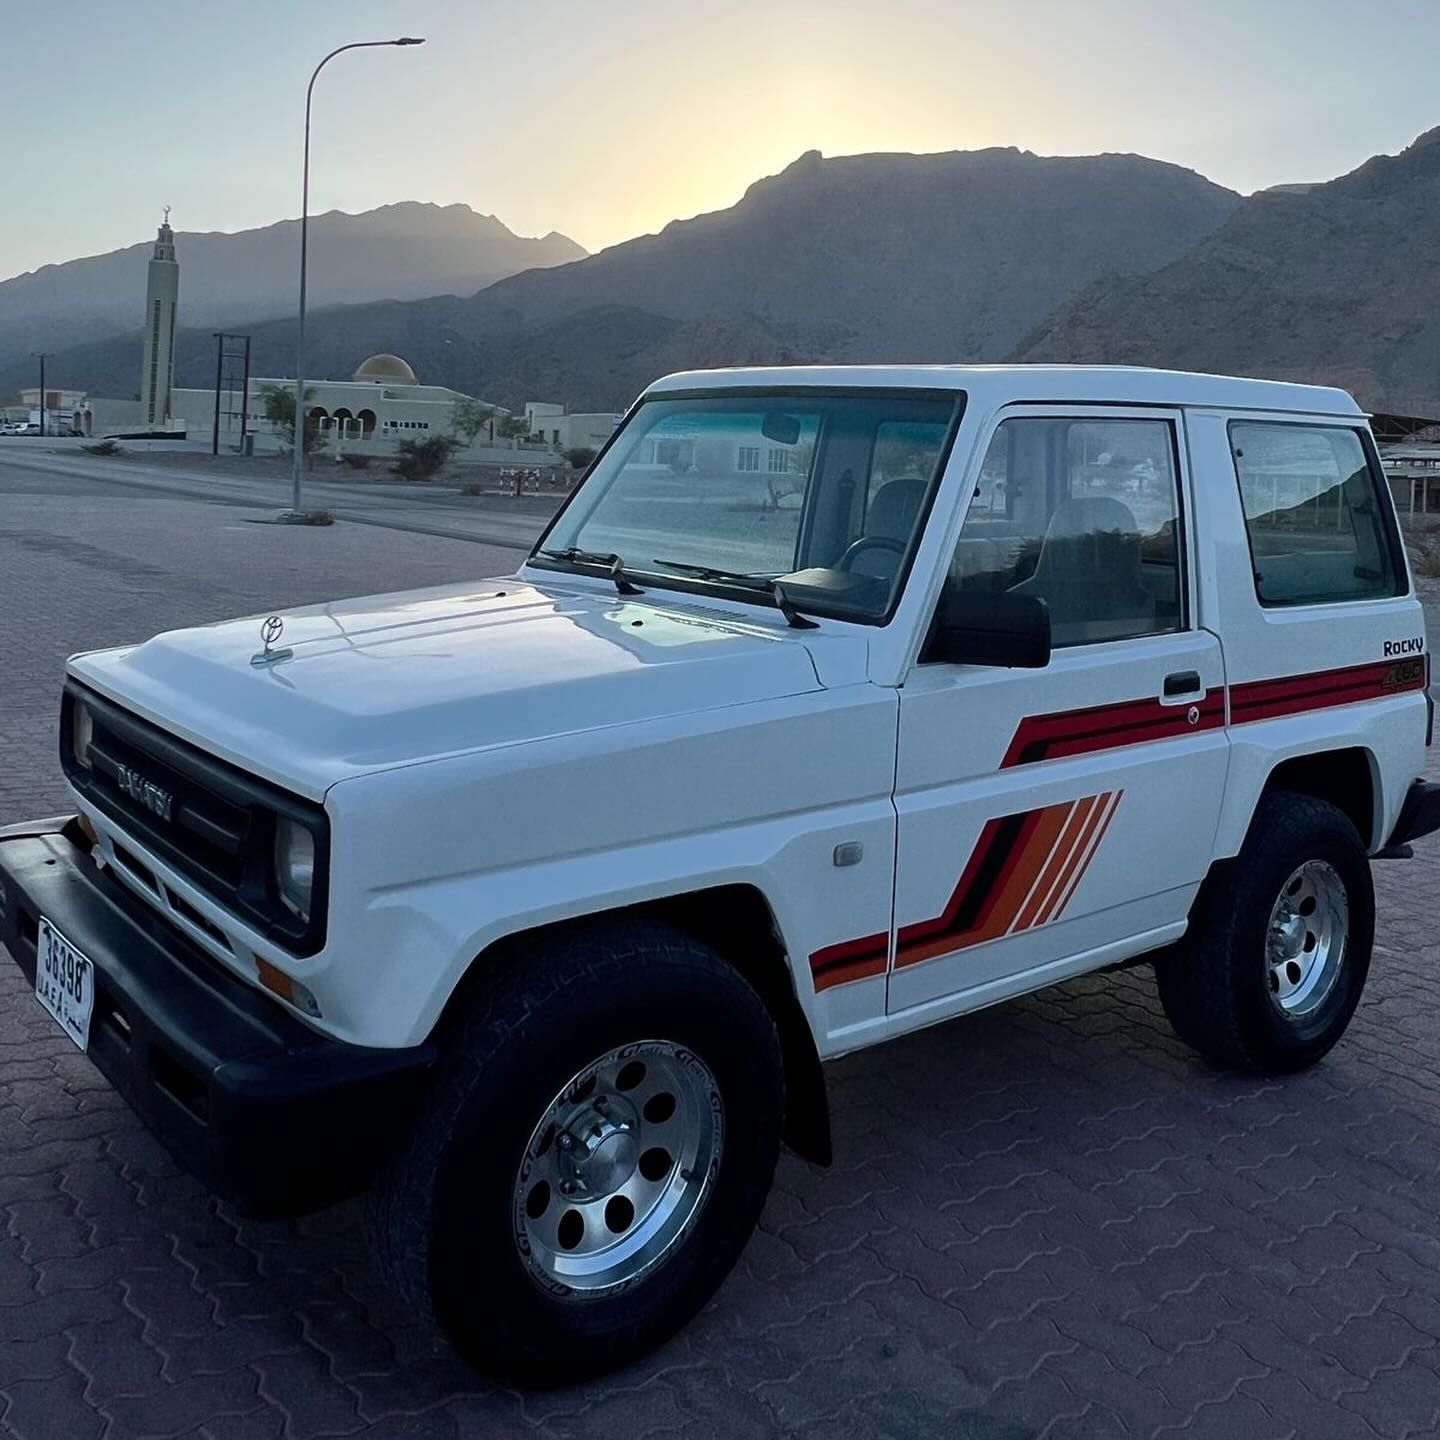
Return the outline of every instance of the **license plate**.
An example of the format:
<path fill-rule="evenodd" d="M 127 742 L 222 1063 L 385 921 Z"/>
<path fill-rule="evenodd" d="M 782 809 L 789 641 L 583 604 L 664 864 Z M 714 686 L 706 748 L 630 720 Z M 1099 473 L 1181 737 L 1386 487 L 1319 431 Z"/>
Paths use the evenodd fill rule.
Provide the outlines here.
<path fill-rule="evenodd" d="M 35 994 L 40 1003 L 82 1051 L 86 1050 L 95 994 L 94 969 L 91 962 L 42 917 L 39 921 Z"/>

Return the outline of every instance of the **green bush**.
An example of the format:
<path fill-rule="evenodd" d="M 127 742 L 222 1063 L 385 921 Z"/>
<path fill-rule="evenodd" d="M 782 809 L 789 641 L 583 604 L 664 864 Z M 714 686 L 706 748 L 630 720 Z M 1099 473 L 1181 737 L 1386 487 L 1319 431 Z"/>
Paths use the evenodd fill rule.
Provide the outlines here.
<path fill-rule="evenodd" d="M 342 456 L 344 463 L 350 468 L 356 470 L 368 469 L 371 462 L 371 457 L 365 454 L 347 453 Z"/>
<path fill-rule="evenodd" d="M 564 451 L 564 457 L 574 471 L 585 470 L 594 460 L 597 453 L 592 447 L 571 447 Z"/>
<path fill-rule="evenodd" d="M 441 435 L 422 440 L 407 440 L 400 443 L 397 457 L 390 471 L 408 481 L 428 482 L 442 471 L 461 444 L 454 437 Z"/>

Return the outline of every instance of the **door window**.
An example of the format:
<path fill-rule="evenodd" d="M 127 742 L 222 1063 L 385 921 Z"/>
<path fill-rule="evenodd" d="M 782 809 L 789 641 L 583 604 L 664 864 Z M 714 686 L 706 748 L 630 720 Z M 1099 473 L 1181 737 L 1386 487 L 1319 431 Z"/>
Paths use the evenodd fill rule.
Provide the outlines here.
<path fill-rule="evenodd" d="M 966 590 L 1004 591 L 1041 597 L 1050 609 L 1053 645 L 1062 647 L 1169 632 L 1183 627 L 1182 547 L 1174 432 L 1169 420 L 1066 418 L 1006 419 L 996 430 L 952 560 L 950 583 Z"/>

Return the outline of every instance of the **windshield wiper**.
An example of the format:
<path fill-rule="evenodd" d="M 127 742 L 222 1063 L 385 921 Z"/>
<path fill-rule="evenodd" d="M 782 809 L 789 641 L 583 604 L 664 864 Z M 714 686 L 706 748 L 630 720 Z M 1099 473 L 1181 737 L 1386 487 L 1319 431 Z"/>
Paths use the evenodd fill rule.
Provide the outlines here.
<path fill-rule="evenodd" d="M 685 562 L 679 562 L 655 558 L 652 563 L 699 578 L 771 595 L 776 605 L 792 628 L 819 628 L 817 622 L 801 614 L 792 604 L 780 579 Z"/>
<path fill-rule="evenodd" d="M 622 557 L 613 552 L 595 552 L 572 546 L 562 550 L 542 549 L 536 553 L 549 559 L 571 564 L 581 564 L 604 567 L 620 595 L 637 595 L 645 593 L 625 577 Z"/>

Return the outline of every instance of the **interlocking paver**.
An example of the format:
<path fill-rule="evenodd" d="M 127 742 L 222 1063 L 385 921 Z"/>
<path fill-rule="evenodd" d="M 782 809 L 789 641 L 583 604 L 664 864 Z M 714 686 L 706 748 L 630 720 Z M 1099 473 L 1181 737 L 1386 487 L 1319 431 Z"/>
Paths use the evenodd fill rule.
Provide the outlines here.
<path fill-rule="evenodd" d="M 1440 1433 L 1440 942 L 1432 917 L 1440 883 L 1440 842 L 1425 841 L 1410 863 L 1376 865 L 1380 936 L 1368 993 L 1346 1039 L 1318 1070 L 1278 1082 L 1228 1075 L 1197 1060 L 1168 1032 L 1147 969 L 1084 979 L 832 1065 L 836 1166 L 830 1173 L 785 1156 L 759 1232 L 731 1281 L 682 1336 L 624 1374 L 547 1396 L 506 1393 L 463 1367 L 428 1323 L 407 1313 L 371 1272 L 354 1203 L 291 1225 L 239 1220 L 178 1168 L 36 1006 L 12 966 L 0 961 L 0 1429 L 23 1439 L 289 1440 L 346 1433 L 387 1440 L 706 1436 L 1078 1437 L 1202 1435 L 1350 1440 Z M 52 479 L 13 486 L 0 470 L 0 597 L 6 617 L 6 688 L 0 699 L 0 824 L 64 806 L 55 748 L 56 702 L 64 654 L 178 625 L 346 594 L 498 573 L 514 565 L 514 552 L 345 524 L 323 532 L 260 527 L 245 510 L 180 498 L 125 497 Z"/>

